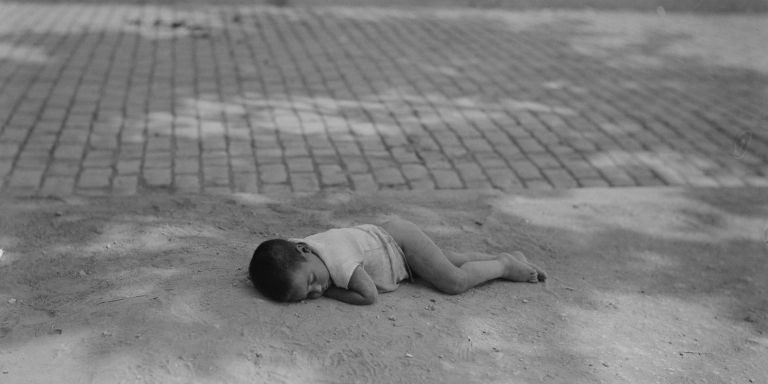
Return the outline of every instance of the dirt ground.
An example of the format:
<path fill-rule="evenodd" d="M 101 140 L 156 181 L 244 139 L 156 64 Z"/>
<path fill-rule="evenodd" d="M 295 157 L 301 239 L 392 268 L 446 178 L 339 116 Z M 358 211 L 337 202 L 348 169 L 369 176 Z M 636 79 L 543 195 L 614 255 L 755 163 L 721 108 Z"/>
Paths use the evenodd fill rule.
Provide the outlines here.
<path fill-rule="evenodd" d="M 768 191 L 752 189 L 643 189 L 590 189 L 565 192 L 508 194 L 471 192 L 433 193 L 383 193 L 366 196 L 332 193 L 278 200 L 256 195 L 214 196 L 145 196 L 133 198 L 0 199 L 0 363 L 0 383 L 209 383 L 466 382 L 499 383 L 767 383 L 768 371 Z M 357 307 L 323 298 L 298 304 L 275 304 L 256 294 L 245 274 L 251 253 L 260 241 L 273 237 L 300 237 L 332 227 L 363 223 L 383 214 L 397 214 L 422 226 L 442 247 L 460 250 L 520 250 L 550 273 L 548 285 L 494 282 L 458 296 L 446 296 L 417 281 L 384 296 L 373 306 Z"/>

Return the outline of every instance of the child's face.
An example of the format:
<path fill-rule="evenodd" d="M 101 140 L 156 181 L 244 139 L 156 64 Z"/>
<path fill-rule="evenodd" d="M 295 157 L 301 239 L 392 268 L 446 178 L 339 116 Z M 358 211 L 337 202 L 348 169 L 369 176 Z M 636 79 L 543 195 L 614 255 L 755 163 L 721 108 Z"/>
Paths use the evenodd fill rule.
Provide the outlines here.
<path fill-rule="evenodd" d="M 288 301 L 298 301 L 306 299 L 315 299 L 320 297 L 331 285 L 330 275 L 327 268 L 323 262 L 306 244 L 298 243 L 297 248 L 308 261 L 299 264 L 292 277 L 293 285 Z"/>

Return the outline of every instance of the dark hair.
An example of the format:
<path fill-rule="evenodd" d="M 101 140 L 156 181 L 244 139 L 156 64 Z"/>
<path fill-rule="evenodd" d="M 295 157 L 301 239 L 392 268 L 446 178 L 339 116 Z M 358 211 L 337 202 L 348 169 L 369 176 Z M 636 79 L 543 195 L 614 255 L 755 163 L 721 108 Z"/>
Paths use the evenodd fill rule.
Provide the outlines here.
<path fill-rule="evenodd" d="M 292 287 L 291 274 L 297 264 L 307 261 L 305 257 L 297 250 L 295 243 L 282 239 L 273 239 L 262 242 L 256 249 L 253 254 L 249 267 L 249 276 L 256 289 L 269 298 L 276 301 L 286 301 Z"/>

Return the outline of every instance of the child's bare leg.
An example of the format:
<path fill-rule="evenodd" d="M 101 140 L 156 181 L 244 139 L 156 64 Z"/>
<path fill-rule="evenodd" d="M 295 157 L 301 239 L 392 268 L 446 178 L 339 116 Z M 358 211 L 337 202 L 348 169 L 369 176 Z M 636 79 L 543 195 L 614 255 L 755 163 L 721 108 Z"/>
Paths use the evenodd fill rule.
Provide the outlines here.
<path fill-rule="evenodd" d="M 532 268 L 537 274 L 536 281 L 545 281 L 547 277 L 546 273 L 540 268 L 529 262 L 521 252 L 516 251 L 511 254 L 505 254 L 527 265 L 529 269 L 516 263 L 512 263 L 507 267 L 512 269 L 511 276 L 508 280 L 517 281 L 529 281 L 533 282 L 528 275 Z M 444 253 L 453 264 L 459 267 L 468 262 L 474 261 L 491 260 L 497 260 L 501 256 L 480 252 L 465 252 L 445 251 Z"/>
<path fill-rule="evenodd" d="M 458 267 L 468 262 L 473 261 L 481 261 L 496 260 L 500 256 L 486 253 L 478 252 L 460 252 L 448 250 L 445 250 L 444 253 L 451 263 Z"/>
<path fill-rule="evenodd" d="M 530 273 L 535 281 L 536 271 L 512 257 L 502 257 L 492 260 L 467 261 L 459 267 L 453 264 L 437 245 L 413 223 L 400 219 L 392 219 L 381 226 L 391 235 L 404 251 L 406 259 L 413 270 L 418 275 L 441 291 L 451 294 L 461 293 L 473 287 L 493 279 L 501 278 L 520 277 L 516 275 L 512 276 L 509 271 L 518 267 L 529 271 L 528 278 L 520 281 L 530 281 Z"/>

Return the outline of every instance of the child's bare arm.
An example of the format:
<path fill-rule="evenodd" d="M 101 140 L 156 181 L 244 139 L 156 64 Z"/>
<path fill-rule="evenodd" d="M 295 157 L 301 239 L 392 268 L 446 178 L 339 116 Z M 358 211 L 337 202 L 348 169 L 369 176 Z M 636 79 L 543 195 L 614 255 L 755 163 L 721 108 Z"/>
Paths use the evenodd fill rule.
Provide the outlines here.
<path fill-rule="evenodd" d="M 347 289 L 340 288 L 333 286 L 327 289 L 324 294 L 327 297 L 351 304 L 358 305 L 367 305 L 372 304 L 376 301 L 378 294 L 377 289 L 372 279 L 360 265 L 356 268 L 351 277 Z"/>

